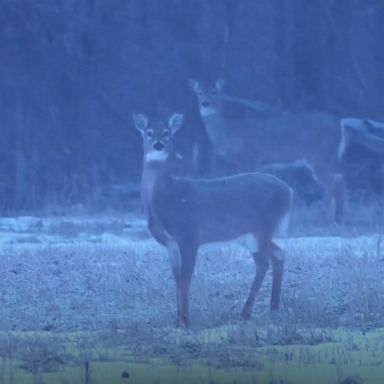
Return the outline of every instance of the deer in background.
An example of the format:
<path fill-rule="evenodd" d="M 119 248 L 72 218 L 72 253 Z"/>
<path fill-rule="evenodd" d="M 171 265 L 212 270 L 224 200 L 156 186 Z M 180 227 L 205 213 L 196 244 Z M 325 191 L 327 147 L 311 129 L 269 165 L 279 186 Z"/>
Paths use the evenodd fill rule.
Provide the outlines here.
<path fill-rule="evenodd" d="M 340 159 L 344 156 L 348 145 L 355 143 L 364 147 L 379 156 L 384 156 L 384 123 L 377 121 L 368 119 L 354 118 L 348 117 L 350 118 L 344 118 L 340 120 L 341 132 L 341 140 L 338 149 L 338 155 Z"/>
<path fill-rule="evenodd" d="M 242 319 L 250 319 L 255 297 L 261 286 L 271 260 L 273 276 L 271 300 L 271 309 L 277 309 L 279 305 L 284 263 L 281 250 L 273 241 L 277 229 L 289 212 L 292 198 L 292 190 L 286 183 L 271 175 L 259 173 L 246 173 L 227 177 L 208 179 L 194 179 L 174 177 L 172 173 L 172 166 L 175 156 L 173 145 L 174 135 L 182 126 L 183 115 L 176 113 L 165 119 L 158 117 L 150 118 L 143 114 L 134 114 L 133 119 L 135 127 L 141 132 L 143 140 L 143 166 L 141 186 L 141 194 L 147 217 L 149 231 L 156 241 L 167 248 L 176 285 L 177 322 L 181 327 L 189 324 L 189 289 L 199 246 L 206 243 L 232 240 L 243 235 L 250 235 L 259 248 L 250 247 L 257 267 L 253 283 L 242 311 Z"/>
<path fill-rule="evenodd" d="M 258 171 L 265 173 L 269 173 L 274 175 L 287 183 L 294 191 L 295 198 L 297 198 L 307 206 L 308 206 L 324 198 L 324 190 L 312 166 L 306 160 L 298 160 L 290 163 L 272 163 L 259 166 Z"/>
<path fill-rule="evenodd" d="M 262 103 L 240 102 L 254 108 L 254 117 L 245 119 L 226 117 L 224 111 L 224 100 L 237 101 L 224 95 L 224 80 L 219 80 L 211 87 L 194 80 L 190 80 L 189 85 L 197 97 L 200 113 L 213 148 L 215 157 L 223 159 L 232 164 L 242 171 L 252 171 L 266 163 L 290 163 L 300 159 L 306 159 L 312 166 L 321 183 L 325 188 L 328 199 L 335 198 L 334 222 L 342 223 L 345 201 L 345 182 L 339 170 L 337 151 L 340 140 L 339 120 L 328 115 L 317 113 L 292 113 L 276 110 L 266 107 Z"/>
<path fill-rule="evenodd" d="M 348 117 L 340 120 L 341 132 L 341 141 L 338 150 L 338 156 L 343 167 L 343 171 L 347 184 L 353 188 L 357 192 L 366 196 L 373 193 L 382 197 L 384 189 L 384 122 L 367 119 L 355 118 Z"/>

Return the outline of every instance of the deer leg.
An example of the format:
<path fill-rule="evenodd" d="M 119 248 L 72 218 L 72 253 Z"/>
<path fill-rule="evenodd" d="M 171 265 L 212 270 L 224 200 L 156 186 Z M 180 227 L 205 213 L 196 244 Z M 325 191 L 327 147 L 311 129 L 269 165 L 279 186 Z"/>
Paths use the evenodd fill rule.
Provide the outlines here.
<path fill-rule="evenodd" d="M 344 177 L 340 174 L 336 174 L 334 177 L 334 188 L 333 193 L 335 201 L 335 210 L 334 215 L 335 223 L 339 225 L 342 224 L 344 213 L 346 198 L 346 189 Z"/>
<path fill-rule="evenodd" d="M 179 248 L 175 242 L 170 242 L 167 246 L 168 253 L 170 260 L 176 288 L 176 294 L 177 316 L 177 321 L 179 321 L 181 314 L 181 272 L 180 253 Z"/>
<path fill-rule="evenodd" d="M 218 166 L 218 160 L 217 155 L 213 148 L 212 144 L 211 143 L 210 152 L 208 156 L 209 175 L 212 176 L 217 176 Z"/>
<path fill-rule="evenodd" d="M 192 276 L 195 265 L 197 253 L 197 247 L 192 244 L 186 244 L 180 248 L 180 255 L 181 265 L 179 286 L 180 292 L 180 312 L 178 318 L 178 326 L 189 326 L 189 293 Z"/>
<path fill-rule="evenodd" d="M 283 275 L 284 265 L 284 251 L 277 246 L 272 242 L 273 248 L 273 252 L 271 256 L 272 266 L 272 283 L 271 306 L 271 310 L 274 311 L 279 309 L 281 288 Z"/>
<path fill-rule="evenodd" d="M 243 308 L 241 316 L 245 320 L 249 320 L 251 317 L 253 305 L 257 294 L 261 286 L 268 268 L 268 262 L 270 249 L 270 245 L 265 242 L 259 243 L 260 244 L 259 251 L 252 254 L 256 264 L 256 272 L 254 280 L 247 300 Z"/>
<path fill-rule="evenodd" d="M 181 269 L 181 263 L 180 250 L 178 245 L 172 237 L 167 231 L 163 229 L 156 216 L 154 217 L 150 217 L 148 224 L 151 233 L 155 240 L 166 247 L 168 252 L 169 257 L 175 282 L 176 292 L 177 320 L 178 322 L 181 316 L 181 287 L 180 283 Z"/>

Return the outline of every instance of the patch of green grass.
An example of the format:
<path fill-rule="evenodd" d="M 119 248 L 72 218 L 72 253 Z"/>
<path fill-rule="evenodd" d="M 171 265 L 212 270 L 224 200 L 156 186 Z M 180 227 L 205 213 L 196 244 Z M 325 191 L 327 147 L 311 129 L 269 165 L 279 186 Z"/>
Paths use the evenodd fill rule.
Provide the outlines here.
<path fill-rule="evenodd" d="M 325 333 L 324 342 L 312 344 L 314 330 L 301 332 L 301 343 L 284 345 L 271 345 L 263 341 L 271 333 L 270 329 L 258 329 L 260 346 L 242 344 L 239 339 L 235 344 L 232 339 L 234 328 L 246 327 L 243 325 L 234 325 L 227 327 L 201 331 L 173 329 L 164 330 L 164 344 L 146 345 L 139 349 L 121 334 L 120 343 L 108 343 L 105 334 L 97 333 L 56 334 L 44 333 L 14 333 L 7 336 L 12 338 L 14 347 L 7 351 L 2 349 L 1 382 L 23 384 L 85 384 L 87 375 L 88 384 L 121 383 L 226 383 L 230 384 L 252 383 L 333 384 L 341 383 L 349 377 L 357 377 L 365 384 L 381 384 L 384 370 L 384 329 L 367 332 L 338 329 L 333 331 L 316 330 L 320 335 Z M 54 358 L 55 364 L 46 364 Z"/>

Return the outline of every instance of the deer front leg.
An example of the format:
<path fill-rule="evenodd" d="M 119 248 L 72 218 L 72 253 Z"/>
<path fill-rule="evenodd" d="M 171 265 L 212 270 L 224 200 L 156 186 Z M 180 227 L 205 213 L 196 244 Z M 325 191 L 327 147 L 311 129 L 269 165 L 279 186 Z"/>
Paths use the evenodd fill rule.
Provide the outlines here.
<path fill-rule="evenodd" d="M 334 217 L 335 223 L 339 225 L 343 223 L 345 205 L 346 199 L 346 191 L 345 180 L 342 174 L 337 174 L 334 176 L 333 187 L 333 192 L 335 203 L 335 208 Z"/>
<path fill-rule="evenodd" d="M 249 320 L 251 317 L 253 305 L 257 294 L 261 286 L 268 268 L 268 255 L 267 251 L 265 247 L 261 247 L 259 251 L 252 254 L 256 264 L 256 273 L 249 295 L 243 308 L 241 316 L 243 320 Z"/>
<path fill-rule="evenodd" d="M 155 215 L 151 215 L 149 219 L 148 226 L 150 231 L 152 235 L 160 244 L 164 245 L 167 249 L 172 269 L 172 273 L 175 281 L 176 295 L 177 317 L 177 323 L 181 317 L 181 262 L 179 246 L 173 238 L 163 227 L 160 222 Z"/>
<path fill-rule="evenodd" d="M 177 322 L 178 324 L 181 317 L 181 272 L 180 251 L 178 246 L 174 241 L 167 243 L 167 248 L 170 261 L 171 262 L 172 272 L 175 281 L 176 295 L 177 317 Z"/>
<path fill-rule="evenodd" d="M 180 312 L 178 315 L 178 326 L 189 326 L 189 293 L 192 276 L 195 265 L 197 253 L 197 246 L 190 244 L 186 244 L 180 247 L 180 257 L 181 265 L 179 285 Z"/>

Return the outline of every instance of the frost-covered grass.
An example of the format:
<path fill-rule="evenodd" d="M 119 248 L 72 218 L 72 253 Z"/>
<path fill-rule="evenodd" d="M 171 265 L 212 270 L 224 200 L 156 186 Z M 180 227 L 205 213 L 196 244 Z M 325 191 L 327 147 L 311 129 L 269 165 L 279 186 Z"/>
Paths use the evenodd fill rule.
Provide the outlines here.
<path fill-rule="evenodd" d="M 331 209 L 322 203 L 308 207 L 300 205 L 294 205 L 291 216 L 290 236 L 326 236 L 357 237 L 363 234 L 380 233 L 384 233 L 384 201 L 379 199 L 375 201 L 356 203 L 352 202 L 348 202 L 346 206 L 343 225 L 339 226 L 332 225 L 332 220 Z"/>
<path fill-rule="evenodd" d="M 135 239 L 147 238 L 148 234 L 145 222 L 142 217 L 135 215 L 128 215 L 122 216 L 116 215 L 114 216 L 90 217 L 68 217 L 64 216 L 50 217 L 35 217 L 31 216 L 0 218 L 0 246 L 5 247 L 5 246 L 26 244 L 28 246 L 32 246 L 36 244 L 49 245 L 85 243 L 123 243 L 130 242 Z"/>
<path fill-rule="evenodd" d="M 254 262 L 245 249 L 237 244 L 213 244 L 201 248 L 191 289 L 191 327 L 188 331 L 175 328 L 175 298 L 174 285 L 166 252 L 150 238 L 141 217 L 112 217 L 101 218 L 38 218 L 0 219 L 0 333 L 0 383 L 85 383 L 85 370 L 87 365 L 89 383 L 154 382 L 160 383 L 177 382 L 227 383 L 307 383 L 310 376 L 313 383 L 340 383 L 349 375 L 360 378 L 365 383 L 382 383 L 376 379 L 383 368 L 384 346 L 384 247 L 380 234 L 351 232 L 346 236 L 291 237 L 279 239 L 279 243 L 286 251 L 286 272 L 283 283 L 282 308 L 279 314 L 271 316 L 269 310 L 271 278 L 269 274 L 257 298 L 252 320 L 246 324 L 239 321 L 239 315 L 253 278 Z M 129 373 L 129 379 L 122 377 L 123 372 Z"/>

